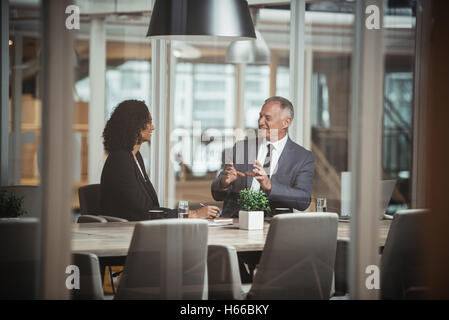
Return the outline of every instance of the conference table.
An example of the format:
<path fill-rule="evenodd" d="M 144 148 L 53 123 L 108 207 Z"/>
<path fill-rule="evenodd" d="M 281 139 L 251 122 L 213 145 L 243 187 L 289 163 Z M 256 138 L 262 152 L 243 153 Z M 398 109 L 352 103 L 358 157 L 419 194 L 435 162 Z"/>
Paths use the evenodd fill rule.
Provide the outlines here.
<path fill-rule="evenodd" d="M 72 228 L 72 253 L 92 253 L 96 255 L 101 259 L 110 258 L 114 258 L 121 259 L 126 258 L 136 222 L 110 222 L 106 223 L 90 223 L 74 224 Z M 239 229 L 238 223 L 238 219 L 234 219 L 234 224 L 225 226 L 210 226 L 208 233 L 208 244 L 224 244 L 234 246 L 237 252 L 252 251 L 262 251 L 264 246 L 269 227 L 269 223 L 265 222 L 263 230 L 247 230 Z M 383 246 L 387 236 L 391 220 L 381 220 L 379 227 L 379 246 Z M 350 223 L 346 222 L 339 222 L 337 238 L 341 240 L 347 240 L 350 236 Z"/>
<path fill-rule="evenodd" d="M 125 266 L 126 258 L 136 222 L 110 222 L 106 223 L 90 223 L 74 224 L 72 230 L 72 253 L 92 253 L 98 256 L 100 264 L 100 270 L 104 279 L 105 266 Z M 238 223 L 238 219 L 234 219 L 234 224 L 226 226 L 210 226 L 208 229 L 208 245 L 221 244 L 230 245 L 235 247 L 238 255 L 245 254 L 245 252 L 259 252 L 263 250 L 270 223 L 265 222 L 263 230 L 247 230 L 239 229 Z M 350 223 L 347 221 L 338 221 L 337 246 L 335 267 L 335 289 L 344 292 L 347 290 L 347 273 L 348 243 L 350 236 Z M 384 246 L 392 220 L 381 220 L 379 226 L 379 248 Z M 248 265 L 251 275 L 256 265 Z"/>

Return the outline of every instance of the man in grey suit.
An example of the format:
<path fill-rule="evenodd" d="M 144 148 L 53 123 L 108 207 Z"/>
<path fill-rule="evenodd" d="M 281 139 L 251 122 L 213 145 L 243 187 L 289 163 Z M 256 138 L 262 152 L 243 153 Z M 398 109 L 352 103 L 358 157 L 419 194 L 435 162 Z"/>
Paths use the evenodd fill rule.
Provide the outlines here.
<path fill-rule="evenodd" d="M 275 96 L 267 99 L 262 107 L 258 121 L 259 133 L 258 137 L 237 142 L 232 151 L 232 159 L 226 159 L 225 168 L 213 182 L 211 188 L 213 198 L 218 201 L 224 201 L 222 217 L 238 217 L 239 206 L 237 202 L 239 191 L 246 187 L 255 190 L 263 190 L 267 196 L 273 214 L 275 208 L 287 208 L 301 210 L 306 210 L 310 204 L 314 171 L 314 154 L 295 143 L 288 136 L 288 128 L 291 124 L 294 116 L 293 106 L 290 101 L 284 98 Z"/>

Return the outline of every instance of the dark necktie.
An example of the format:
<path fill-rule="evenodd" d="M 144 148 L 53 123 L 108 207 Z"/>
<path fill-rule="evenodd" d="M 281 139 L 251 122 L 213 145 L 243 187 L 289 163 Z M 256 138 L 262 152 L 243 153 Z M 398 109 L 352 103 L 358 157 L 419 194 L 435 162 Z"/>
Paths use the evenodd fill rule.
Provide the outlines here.
<path fill-rule="evenodd" d="M 267 144 L 267 152 L 266 157 L 264 162 L 263 167 L 267 175 L 268 175 L 269 177 L 270 173 L 271 157 L 273 146 L 272 144 Z"/>

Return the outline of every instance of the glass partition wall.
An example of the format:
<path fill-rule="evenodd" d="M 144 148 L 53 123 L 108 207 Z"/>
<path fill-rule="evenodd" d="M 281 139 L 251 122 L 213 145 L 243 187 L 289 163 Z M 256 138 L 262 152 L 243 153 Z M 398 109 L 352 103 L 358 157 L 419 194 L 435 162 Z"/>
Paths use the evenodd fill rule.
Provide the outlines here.
<path fill-rule="evenodd" d="M 113 10 L 103 14 L 100 19 L 93 14 L 82 17 L 81 28 L 76 31 L 76 73 L 74 93 L 76 109 L 75 142 L 74 155 L 75 153 L 73 205 L 75 209 L 79 207 L 78 188 L 83 185 L 99 182 L 102 167 L 105 156 L 103 150 L 101 134 L 105 123 L 116 106 L 122 101 L 128 99 L 144 100 L 149 106 L 151 102 L 151 43 L 145 36 L 149 20 L 149 11 L 143 11 L 136 13 L 117 12 Z M 94 78 L 101 91 L 91 88 L 97 88 L 92 82 L 91 74 L 96 74 L 98 66 L 98 58 L 102 62 L 104 77 Z M 146 167 L 149 167 L 149 147 L 144 145 L 141 151 Z M 98 41 L 103 42 L 104 50 L 99 49 L 95 40 L 92 44 L 92 37 L 101 37 Z M 94 125 L 89 121 L 89 117 L 101 117 L 100 123 Z M 92 103 L 92 99 L 97 99 L 101 98 L 100 105 Z M 94 23 L 102 25 L 100 29 L 92 27 Z M 99 113 L 92 113 L 92 109 L 101 109 Z M 87 134 L 94 129 L 96 133 L 95 136 Z M 88 145 L 95 143 L 96 147 L 89 149 Z M 95 6 L 90 8 L 86 4 L 86 10 L 94 10 Z"/>
<path fill-rule="evenodd" d="M 312 198 L 327 197 L 327 211 L 341 213 L 343 192 L 342 174 L 351 170 L 351 137 L 359 132 L 351 132 L 351 89 L 354 53 L 354 24 L 355 4 L 351 1 L 313 1 L 305 3 L 305 30 L 290 30 L 291 5 L 274 6 L 267 1 L 260 9 L 258 28 L 270 49 L 271 62 L 264 65 L 227 63 L 226 52 L 229 42 L 167 42 L 167 60 L 171 68 L 161 71 L 168 76 L 166 123 L 155 123 L 156 135 L 166 135 L 165 153 L 156 155 L 167 163 L 165 178 L 159 192 L 161 205 L 173 208 L 182 200 L 187 200 L 193 210 L 202 203 L 222 206 L 211 198 L 210 186 L 221 168 L 223 150 L 232 146 L 239 137 L 236 129 L 256 129 L 259 111 L 265 99 L 276 94 L 291 99 L 291 32 L 304 32 L 304 91 L 299 110 L 310 110 L 302 124 L 308 133 L 299 143 L 315 153 L 315 173 Z M 144 100 L 152 111 L 161 107 L 153 104 L 154 86 L 152 41 L 145 37 L 150 19 L 150 9 L 146 5 L 135 10 L 120 10 L 112 5 L 95 11 L 94 1 L 79 1 L 81 11 L 80 30 L 74 30 L 74 51 L 72 57 L 75 73 L 73 90 L 74 110 L 72 207 L 76 213 L 79 207 L 77 189 L 84 184 L 98 183 L 105 157 L 102 145 L 101 132 L 114 107 L 126 98 Z M 415 30 L 415 2 L 386 1 L 383 10 L 384 64 L 382 68 L 383 96 L 381 151 L 382 180 L 397 180 L 387 210 L 388 214 L 411 206 L 413 126 L 413 98 Z M 10 63 L 9 184 L 26 185 L 41 185 L 40 142 L 42 125 L 41 72 L 39 63 L 43 37 L 33 23 L 39 23 L 40 5 L 28 6 L 10 1 Z M 141 152 L 150 175 L 160 168 L 151 161 L 151 145 L 142 147 Z M 339 289 L 346 294 L 349 289 L 346 282 Z M 313 200 L 307 211 L 316 211 Z"/>
<path fill-rule="evenodd" d="M 188 41 L 172 43 L 175 67 L 173 77 L 174 103 L 172 107 L 173 117 L 173 126 L 170 131 L 170 148 L 171 182 L 167 186 L 167 205 L 174 208 L 181 199 L 189 201 L 191 208 L 198 208 L 201 203 L 222 206 L 213 200 L 210 190 L 211 184 L 218 174 L 222 166 L 222 158 L 225 148 L 229 148 L 238 140 L 242 139 L 237 130 L 256 129 L 260 110 L 265 99 L 272 94 L 288 92 L 288 73 L 289 23 L 290 11 L 288 6 L 272 8 L 268 5 L 259 9 L 260 19 L 257 28 L 263 36 L 270 50 L 272 60 L 264 65 L 240 63 L 227 63 L 226 52 L 230 42 L 215 42 L 205 43 Z"/>
<path fill-rule="evenodd" d="M 386 213 L 392 214 L 398 210 L 412 208 L 412 199 L 411 195 L 413 182 L 412 171 L 412 166 L 417 165 L 412 163 L 412 149 L 414 136 L 412 123 L 413 123 L 414 88 L 413 84 L 415 76 L 414 66 L 415 60 L 416 16 L 416 1 L 411 1 L 400 3 L 388 1 L 384 11 L 384 49 L 385 53 L 384 68 L 384 97 L 383 120 L 382 149 L 382 168 L 384 180 L 392 179 L 397 181 Z"/>
<path fill-rule="evenodd" d="M 351 102 L 351 77 L 353 53 L 354 4 L 349 2 L 322 2 L 308 3 L 306 14 L 306 50 L 311 50 L 313 77 L 304 81 L 310 81 L 312 148 L 316 156 L 316 174 L 314 182 L 314 196 L 327 197 L 329 211 L 341 212 L 342 172 L 349 172 L 349 147 Z M 384 9 L 384 94 L 382 152 L 382 180 L 396 180 L 396 184 L 387 208 L 387 213 L 392 214 L 398 210 L 411 207 L 411 179 L 412 115 L 415 33 L 415 7 L 413 2 L 398 3 L 387 1 L 387 5 Z"/>
<path fill-rule="evenodd" d="M 11 0 L 10 9 L 10 45 L 11 71 L 10 75 L 11 95 L 10 99 L 11 117 L 10 124 L 11 130 L 9 184 L 40 185 L 40 164 L 38 160 L 41 151 L 39 142 L 40 136 L 42 104 L 40 94 L 39 62 L 41 50 L 41 39 L 38 26 L 32 25 L 38 23 L 39 4 L 24 6 Z M 108 118 L 114 107 L 120 102 L 126 99 L 140 99 L 149 104 L 151 100 L 151 45 L 145 35 L 149 20 L 148 12 L 128 14 L 112 12 L 107 12 L 103 16 L 105 43 L 105 64 L 103 121 Z M 92 16 L 87 12 L 80 17 L 80 29 L 74 29 L 75 39 L 75 47 L 72 58 L 75 70 L 75 84 L 73 90 L 75 109 L 74 135 L 73 140 L 74 155 L 72 172 L 74 188 L 73 197 L 73 208 L 79 207 L 77 188 L 88 183 L 89 154 L 88 150 L 89 114 L 90 103 L 92 94 L 91 90 L 90 65 L 91 56 L 99 53 L 91 48 L 92 29 L 91 24 Z M 19 135 L 14 129 L 19 124 L 23 129 Z M 148 154 L 144 159 L 149 162 Z"/>
<path fill-rule="evenodd" d="M 200 191 L 203 179 L 205 188 L 218 171 L 222 149 L 228 145 L 214 141 L 193 142 L 193 128 L 200 129 L 202 135 L 216 128 L 224 138 L 235 128 L 256 128 L 258 113 L 264 99 L 272 95 L 280 95 L 289 98 L 289 25 L 290 13 L 289 6 L 273 7 L 267 5 L 261 8 L 259 29 L 271 50 L 271 64 L 264 65 L 226 64 L 226 50 L 229 43 L 176 43 L 172 49 L 176 63 L 172 90 L 174 94 L 174 126 L 168 130 L 177 136 L 170 146 L 173 152 L 172 162 L 177 187 L 168 192 L 176 195 L 165 205 L 173 205 L 182 198 L 197 204 L 199 200 L 183 194 L 181 184 L 193 180 Z M 329 210 L 340 212 L 341 172 L 348 171 L 348 150 L 350 99 L 350 81 L 353 29 L 353 5 L 349 2 L 329 2 L 324 1 L 306 4 L 305 57 L 305 103 L 310 105 L 311 148 L 317 156 L 313 197 L 327 197 Z M 388 212 L 410 206 L 411 131 L 414 29 L 414 9 L 410 7 L 387 10 L 385 35 L 387 42 L 385 61 L 385 89 L 384 124 L 382 165 L 385 179 L 397 179 L 397 184 Z M 106 44 L 105 99 L 104 120 L 108 118 L 113 108 L 123 99 L 134 98 L 151 103 L 151 42 L 144 36 L 150 13 L 143 11 L 139 13 L 128 14 L 109 12 L 104 15 Z M 19 34 L 17 28 L 24 28 L 21 18 L 24 14 L 30 14 L 30 8 L 20 10 L 12 5 L 14 19 L 10 31 L 13 36 L 10 54 L 12 63 L 21 58 L 25 69 L 14 68 L 11 74 L 11 84 L 15 86 L 20 82 L 15 75 L 22 73 L 22 94 L 11 93 L 11 115 L 20 114 L 17 105 L 21 104 L 22 131 L 20 139 L 12 133 L 11 155 L 19 161 L 11 161 L 10 184 L 38 185 L 40 180 L 38 165 L 40 116 L 39 81 L 37 76 L 40 39 L 28 29 Z M 76 74 L 74 93 L 75 108 L 74 159 L 73 171 L 74 179 L 73 207 L 78 207 L 77 187 L 88 183 L 89 152 L 88 145 L 90 87 L 89 66 L 90 57 L 91 19 L 89 15 L 82 15 L 80 30 L 76 30 L 74 59 Z M 188 144 L 181 147 L 180 129 L 189 131 L 190 138 L 181 140 Z M 148 149 L 141 151 L 149 168 Z M 17 53 L 18 43 L 22 43 L 22 57 Z M 205 189 L 198 194 L 209 194 Z"/>
<path fill-rule="evenodd" d="M 341 213 L 342 173 L 349 171 L 348 163 L 349 153 L 350 121 L 351 107 L 350 103 L 351 93 L 351 63 L 353 55 L 353 38 L 354 10 L 353 3 L 343 2 L 328 2 L 324 1 L 307 4 L 306 9 L 306 15 L 305 70 L 309 70 L 305 76 L 305 81 L 308 85 L 308 89 L 305 93 L 311 110 L 310 114 L 311 148 L 315 155 L 315 170 L 313 198 L 327 198 L 327 211 Z"/>
<path fill-rule="evenodd" d="M 10 24 L 9 31 L 10 35 L 9 46 L 10 68 L 10 160 L 8 181 L 14 185 L 40 185 L 40 178 L 38 160 L 39 142 L 41 135 L 42 115 L 41 117 L 42 101 L 40 86 L 42 80 L 39 65 L 40 54 L 42 49 L 42 42 L 40 30 L 40 8 L 39 4 L 25 8 L 11 4 L 9 9 L 10 17 Z"/>
<path fill-rule="evenodd" d="M 1 281 L 0 299 L 41 299 L 42 281 L 41 277 L 43 256 L 43 213 L 41 206 L 43 199 L 41 183 L 42 179 L 42 154 L 43 118 L 42 113 L 44 85 L 44 72 L 41 64 L 45 37 L 42 30 L 43 19 L 42 6 L 39 1 L 26 5 L 21 5 L 14 1 L 5 1 L 1 3 L 2 37 L 2 48 L 5 37 L 9 40 L 9 67 L 2 66 L 2 87 L 6 84 L 4 73 L 9 76 L 9 87 L 7 93 L 7 107 L 2 96 L 2 115 L 6 114 L 4 108 L 8 109 L 8 119 L 2 119 L 2 151 L 8 155 L 6 164 L 2 162 L 2 169 L 7 168 L 7 176 L 2 175 L 0 184 L 1 196 L 0 222 L 1 226 L 1 242 L 4 243 L 1 256 Z M 18 218 L 10 219 L 12 211 L 4 207 L 7 199 L 11 199 L 11 192 L 20 199 L 24 210 Z M 2 63 L 8 55 L 2 51 Z M 3 130 L 6 123 L 7 131 Z M 9 24 L 7 29 L 4 24 Z"/>
<path fill-rule="evenodd" d="M 200 202 L 209 203 L 213 202 L 210 192 L 210 184 L 221 167 L 221 157 L 224 140 L 220 138 L 230 131 L 233 132 L 236 94 L 235 66 L 225 63 L 225 47 L 214 47 L 198 46 L 185 42 L 177 45 L 178 50 L 184 46 L 189 46 L 198 50 L 199 58 L 191 59 L 182 56 L 182 53 L 176 53 L 175 79 L 173 117 L 173 127 L 170 131 L 170 165 L 172 165 L 176 189 L 168 190 L 169 206 L 174 208 L 180 200 L 189 201 L 191 208 L 198 207 Z"/>

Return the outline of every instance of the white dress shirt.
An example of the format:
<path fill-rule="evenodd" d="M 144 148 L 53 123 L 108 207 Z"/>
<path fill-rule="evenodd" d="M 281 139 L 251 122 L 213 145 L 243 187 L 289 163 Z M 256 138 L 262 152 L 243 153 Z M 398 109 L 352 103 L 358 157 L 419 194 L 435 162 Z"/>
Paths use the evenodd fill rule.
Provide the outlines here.
<path fill-rule="evenodd" d="M 269 176 L 271 177 L 273 173 L 274 173 L 280 157 L 284 148 L 288 138 L 288 133 L 285 137 L 275 142 L 268 141 L 264 138 L 262 142 L 258 151 L 257 160 L 262 166 L 264 164 L 268 149 L 267 146 L 268 144 L 272 144 L 271 158 L 270 165 L 270 172 Z M 251 190 L 260 190 L 260 184 L 254 177 L 251 186 Z"/>
<path fill-rule="evenodd" d="M 146 183 L 147 181 L 143 172 L 138 161 L 136 159 L 135 161 L 138 167 L 140 172 L 141 172 L 142 176 Z"/>

